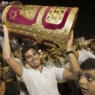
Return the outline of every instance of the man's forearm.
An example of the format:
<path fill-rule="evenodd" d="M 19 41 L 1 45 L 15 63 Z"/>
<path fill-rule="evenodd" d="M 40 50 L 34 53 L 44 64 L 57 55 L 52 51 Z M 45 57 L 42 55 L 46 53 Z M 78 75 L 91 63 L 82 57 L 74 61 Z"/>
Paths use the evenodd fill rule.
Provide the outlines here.
<path fill-rule="evenodd" d="M 73 74 L 77 75 L 80 71 L 80 67 L 76 57 L 73 51 L 69 51 L 68 53 L 67 51 L 67 55 L 70 62 L 71 63 L 70 68 L 70 69 L 73 73 Z"/>
<path fill-rule="evenodd" d="M 9 37 L 7 28 L 4 26 L 4 30 L 3 28 L 4 34 L 3 47 L 3 58 L 6 59 L 11 57 L 11 52 L 9 40 Z"/>

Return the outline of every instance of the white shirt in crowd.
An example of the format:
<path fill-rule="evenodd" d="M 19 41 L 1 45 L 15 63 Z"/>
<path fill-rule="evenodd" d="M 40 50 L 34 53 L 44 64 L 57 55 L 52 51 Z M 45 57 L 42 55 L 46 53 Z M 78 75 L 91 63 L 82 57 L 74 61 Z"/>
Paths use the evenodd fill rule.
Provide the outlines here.
<path fill-rule="evenodd" d="M 26 69 L 28 68 L 23 68 L 23 73 L 22 78 L 26 86 L 29 93 L 29 95 L 60 95 L 58 91 L 57 80 L 62 80 L 63 78 L 63 70 L 65 69 L 61 68 L 53 67 L 49 66 L 51 67 L 43 67 L 43 68 L 42 72 L 39 71 L 31 68 L 29 69 L 30 68 Z"/>
<path fill-rule="evenodd" d="M 91 51 L 81 50 L 79 52 L 78 50 L 79 56 L 78 60 L 79 64 L 80 64 L 86 60 L 86 59 L 91 58 L 95 58 L 95 56 Z"/>

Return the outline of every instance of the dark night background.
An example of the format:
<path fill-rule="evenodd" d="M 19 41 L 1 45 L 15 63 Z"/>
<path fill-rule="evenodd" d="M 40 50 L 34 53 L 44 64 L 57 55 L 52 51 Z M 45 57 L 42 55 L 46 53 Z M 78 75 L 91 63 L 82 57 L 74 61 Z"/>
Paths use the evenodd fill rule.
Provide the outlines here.
<path fill-rule="evenodd" d="M 77 18 L 75 25 L 75 30 L 74 28 L 75 32 L 75 37 L 79 37 L 83 36 L 87 39 L 91 38 L 95 38 L 95 7 L 94 0 L 18 0 L 20 1 L 24 4 L 29 4 L 44 5 L 59 6 L 68 6 L 75 7 L 79 7 L 79 10 Z M 11 1 L 13 0 L 9 0 L 7 1 Z M 4 0 L 6 1 L 8 0 Z"/>

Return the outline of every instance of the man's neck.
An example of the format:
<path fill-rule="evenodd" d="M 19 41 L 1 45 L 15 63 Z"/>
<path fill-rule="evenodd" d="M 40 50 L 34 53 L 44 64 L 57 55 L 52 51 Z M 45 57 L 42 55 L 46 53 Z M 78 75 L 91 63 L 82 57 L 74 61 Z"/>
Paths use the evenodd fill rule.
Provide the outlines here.
<path fill-rule="evenodd" d="M 41 73 L 43 69 L 43 66 L 41 65 L 36 69 L 39 70 Z"/>

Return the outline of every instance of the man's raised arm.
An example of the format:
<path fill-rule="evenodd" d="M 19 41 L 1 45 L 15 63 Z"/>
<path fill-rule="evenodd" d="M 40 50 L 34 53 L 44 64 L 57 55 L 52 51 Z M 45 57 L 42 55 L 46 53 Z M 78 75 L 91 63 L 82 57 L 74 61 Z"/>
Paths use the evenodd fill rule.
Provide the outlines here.
<path fill-rule="evenodd" d="M 22 66 L 16 61 L 15 60 L 13 56 L 12 55 L 11 49 L 10 46 L 9 37 L 8 30 L 4 24 L 3 26 L 4 37 L 3 44 L 3 58 L 7 63 L 13 70 L 18 76 L 22 76 L 22 72 L 23 72 Z"/>
<path fill-rule="evenodd" d="M 80 71 L 80 67 L 77 59 L 73 50 L 73 29 L 70 33 L 70 36 L 69 34 L 66 46 L 66 54 L 70 63 L 70 67 L 69 71 L 68 69 L 63 72 L 63 78 L 68 80 L 71 79 L 69 80 L 73 79 L 77 79 L 78 78 L 78 74 Z"/>

